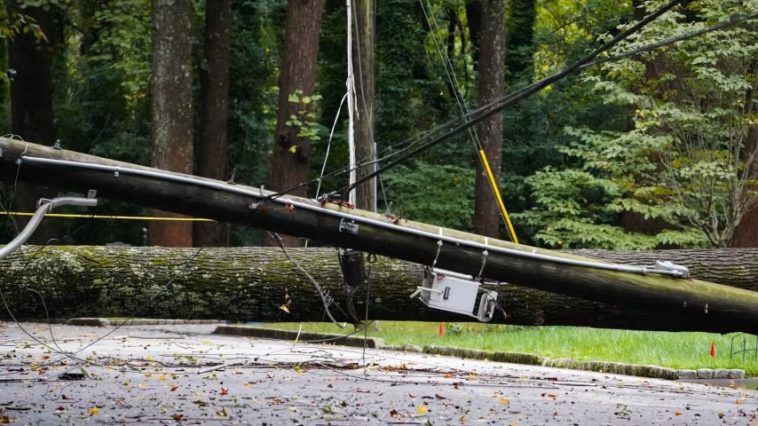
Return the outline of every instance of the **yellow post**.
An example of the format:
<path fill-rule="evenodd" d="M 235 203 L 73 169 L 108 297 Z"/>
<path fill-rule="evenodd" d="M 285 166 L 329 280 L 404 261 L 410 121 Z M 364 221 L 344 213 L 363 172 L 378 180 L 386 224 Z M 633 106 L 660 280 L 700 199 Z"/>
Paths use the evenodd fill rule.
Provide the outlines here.
<path fill-rule="evenodd" d="M 489 164 L 485 151 L 482 149 L 478 151 L 484 167 L 489 179 L 490 185 L 500 209 L 508 230 L 509 235 L 512 241 L 517 244 L 519 243 L 514 229 L 501 196 L 500 192 Z"/>

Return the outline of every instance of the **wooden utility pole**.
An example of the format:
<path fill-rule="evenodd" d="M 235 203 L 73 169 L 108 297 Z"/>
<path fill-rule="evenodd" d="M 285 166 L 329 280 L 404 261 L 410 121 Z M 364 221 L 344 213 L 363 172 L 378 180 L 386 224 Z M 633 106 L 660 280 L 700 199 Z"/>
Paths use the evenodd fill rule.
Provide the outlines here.
<path fill-rule="evenodd" d="M 308 238 L 336 246 L 355 249 L 440 268 L 485 279 L 503 281 L 551 292 L 650 312 L 652 322 L 659 312 L 698 324 L 710 324 L 710 328 L 758 333 L 758 293 L 694 279 L 663 276 L 660 271 L 672 271 L 661 264 L 657 269 L 623 268 L 589 259 L 488 238 L 482 236 L 339 206 L 286 195 L 278 196 L 260 189 L 158 170 L 0 137 L 0 179 L 7 179 L 19 172 L 19 178 L 25 181 L 63 186 L 70 190 L 97 190 L 99 197 L 136 203 L 149 207 L 245 225 Z"/>
<path fill-rule="evenodd" d="M 353 14 L 355 18 L 355 35 L 353 39 L 353 58 L 356 95 L 356 108 L 357 112 L 354 135 L 355 139 L 356 157 L 359 163 L 376 160 L 376 153 L 374 136 L 375 56 L 375 0 L 353 0 Z M 377 203 L 376 177 L 356 186 L 356 207 L 370 211 L 376 211 Z M 377 165 L 373 162 L 358 168 L 356 175 L 358 180 L 376 170 Z"/>

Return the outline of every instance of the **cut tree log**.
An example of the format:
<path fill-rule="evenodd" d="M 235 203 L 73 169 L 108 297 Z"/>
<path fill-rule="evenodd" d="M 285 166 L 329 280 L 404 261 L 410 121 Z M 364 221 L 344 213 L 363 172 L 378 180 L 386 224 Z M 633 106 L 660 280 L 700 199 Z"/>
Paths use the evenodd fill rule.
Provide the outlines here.
<path fill-rule="evenodd" d="M 636 328 L 657 328 L 657 323 L 674 318 L 691 329 L 758 333 L 758 292 L 701 281 L 664 276 L 651 269 L 635 269 L 646 274 L 626 272 L 609 264 L 599 265 L 591 259 L 511 243 L 462 232 L 363 211 L 286 195 L 279 196 L 260 189 L 172 173 L 63 150 L 58 150 L 12 139 L 0 138 L 0 179 L 18 179 L 41 184 L 52 184 L 79 191 L 97 190 L 99 197 L 127 201 L 154 208 L 245 225 L 307 238 L 337 246 L 346 247 L 422 264 L 433 264 L 444 269 L 608 304 L 643 313 Z"/>
<path fill-rule="evenodd" d="M 23 253 L 17 253 L 0 262 L 0 287 L 14 317 L 25 319 L 44 319 L 48 314 L 55 319 L 86 316 L 121 317 L 135 315 L 143 317 L 267 321 L 325 321 L 323 306 L 312 285 L 287 259 L 280 249 L 268 247 L 195 249 L 146 247 L 100 246 L 26 246 Z M 673 331 L 690 330 L 694 327 L 673 314 L 669 319 L 655 314 L 660 321 L 649 321 L 651 313 L 569 297 L 521 286 L 508 285 L 499 288 L 501 303 L 508 316 L 497 315 L 492 322 L 528 325 L 576 325 L 611 328 L 644 328 Z M 471 321 L 470 317 L 429 309 L 417 300 L 408 297 L 423 278 L 422 265 L 381 257 L 370 265 L 370 319 L 399 320 Z M 698 275 L 717 278 L 733 285 L 758 291 L 758 263 L 751 261 L 758 256 L 758 249 L 715 249 L 711 250 L 673 250 L 664 252 L 666 257 L 688 266 Z M 335 249 L 325 248 L 288 249 L 288 253 L 305 266 L 334 299 L 335 305 L 330 309 L 339 320 L 347 322 L 344 287 Z M 593 257 L 624 263 L 636 263 L 645 258 L 660 256 L 661 252 L 626 252 L 592 251 Z M 357 312 L 364 312 L 365 291 L 355 297 Z M 287 312 L 278 307 L 290 300 Z M 0 318 L 8 318 L 8 312 L 2 311 Z"/>

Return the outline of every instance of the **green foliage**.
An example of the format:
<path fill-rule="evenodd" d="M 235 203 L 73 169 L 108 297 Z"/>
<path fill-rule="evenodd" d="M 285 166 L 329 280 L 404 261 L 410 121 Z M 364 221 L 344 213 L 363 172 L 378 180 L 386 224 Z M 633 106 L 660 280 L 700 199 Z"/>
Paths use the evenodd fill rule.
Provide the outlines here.
<path fill-rule="evenodd" d="M 746 144 L 747 131 L 754 121 L 752 88 L 756 79 L 755 58 L 758 54 L 756 33 L 740 28 L 713 33 L 647 54 L 606 64 L 602 70 L 586 77 L 585 82 L 594 84 L 594 93 L 608 103 L 632 111 L 633 128 L 569 129 L 565 132 L 574 141 L 559 151 L 567 156 L 565 166 L 559 169 L 547 169 L 528 179 L 537 208 L 522 216 L 534 230 L 536 240 L 555 247 L 600 246 L 610 248 L 641 248 L 701 245 L 707 241 L 716 246 L 728 245 L 742 216 L 757 199 L 753 163 L 757 147 Z M 693 6 L 686 15 L 679 12 L 667 14 L 618 48 L 614 53 L 630 50 L 670 36 L 711 25 L 735 13 L 745 13 L 756 8 L 739 2 L 702 1 Z M 653 235 L 637 226 L 619 227 L 620 218 L 631 214 L 655 225 Z"/>
<path fill-rule="evenodd" d="M 516 216 L 517 220 L 523 220 L 531 231 L 533 240 L 548 247 L 565 248 L 648 249 L 665 247 L 702 246 L 705 241 L 704 236 L 691 227 L 675 223 L 679 207 L 662 201 L 670 196 L 670 190 L 656 183 L 657 166 L 651 154 L 667 146 L 671 140 L 666 137 L 641 137 L 635 133 L 593 132 L 587 129 L 567 129 L 567 133 L 579 139 L 561 150 L 575 167 L 559 169 L 547 167 L 527 179 L 535 204 L 533 209 Z M 620 214 L 631 214 L 647 222 L 656 222 L 659 232 L 652 234 L 625 230 L 619 223 Z"/>
<path fill-rule="evenodd" d="M 384 177 L 388 199 L 392 200 L 391 212 L 409 219 L 457 229 L 471 229 L 471 216 L 473 209 L 473 203 L 474 171 L 470 168 L 465 168 L 453 165 L 440 165 L 417 162 L 412 167 L 400 166 L 389 172 Z"/>
<path fill-rule="evenodd" d="M 288 95 L 288 102 L 296 104 L 300 107 L 297 112 L 289 117 L 285 124 L 296 129 L 298 137 L 309 139 L 312 143 L 321 139 L 321 133 L 325 132 L 325 128 L 316 120 L 320 115 L 318 105 L 323 96 L 316 94 L 309 96 L 304 95 L 302 90 L 298 90 Z"/>

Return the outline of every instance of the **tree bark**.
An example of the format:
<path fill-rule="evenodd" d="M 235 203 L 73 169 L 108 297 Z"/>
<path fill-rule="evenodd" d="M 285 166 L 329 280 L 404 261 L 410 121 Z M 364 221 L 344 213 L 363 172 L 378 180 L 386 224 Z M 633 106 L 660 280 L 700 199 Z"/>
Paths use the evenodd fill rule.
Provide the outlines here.
<path fill-rule="evenodd" d="M 206 2 L 205 29 L 205 53 L 206 67 L 202 77 L 203 96 L 202 127 L 202 136 L 199 143 L 198 162 L 198 175 L 221 180 L 226 180 L 227 146 L 227 116 L 229 93 L 229 74 L 230 32 L 232 20 L 231 0 L 217 0 Z M 193 228 L 193 241 L 196 246 L 227 246 L 229 242 L 229 228 L 227 224 L 216 222 L 197 222 Z"/>
<path fill-rule="evenodd" d="M 168 172 L 8 139 L 0 137 L 0 180 L 15 175 L 17 162 L 22 162 L 19 178 L 25 181 L 63 185 L 70 190 L 98 190 L 98 197 L 133 202 L 146 206 L 300 236 L 335 246 L 349 248 L 427 265 L 435 263 L 438 268 L 580 298 L 621 306 L 625 310 L 647 312 L 647 316 L 639 317 L 638 329 L 657 327 L 663 319 L 686 324 L 691 329 L 758 332 L 758 293 L 690 278 L 675 278 L 647 269 L 621 270 L 615 265 L 583 264 L 594 260 L 564 253 L 550 251 L 435 226 L 291 196 L 276 196 L 269 191 Z"/>
<path fill-rule="evenodd" d="M 505 0 L 475 0 L 482 5 L 477 9 L 481 11 L 481 33 L 472 40 L 478 40 L 478 105 L 484 105 L 502 96 L 504 90 Z M 476 234 L 497 238 L 499 234 L 499 210 L 487 175 L 484 170 L 482 163 L 478 160 L 476 169 L 475 200 L 473 223 Z M 501 165 L 502 135 L 502 119 L 499 113 L 479 123 L 476 128 L 481 145 L 488 159 L 496 183 L 499 182 Z"/>
<path fill-rule="evenodd" d="M 25 7 L 16 0 L 6 0 L 5 4 L 9 19 L 14 20 L 22 15 L 38 26 L 39 31 L 35 32 L 29 27 L 30 23 L 20 24 L 22 31 L 9 39 L 8 46 L 8 64 L 10 85 L 11 132 L 24 139 L 51 146 L 55 141 L 55 131 L 53 101 L 53 90 L 51 70 L 53 60 L 62 40 L 62 22 L 55 7 Z M 51 198 L 57 195 L 57 190 L 46 186 L 36 186 L 20 182 L 13 187 L 14 193 L 14 209 L 30 212 L 35 210 L 37 201 L 41 198 Z M 54 222 L 48 222 L 41 226 L 29 242 L 42 244 L 59 242 L 63 230 Z M 27 223 L 27 218 L 22 217 L 17 220 L 19 228 Z"/>
<path fill-rule="evenodd" d="M 376 159 L 376 151 L 374 141 L 374 111 L 375 51 L 375 0 L 355 0 L 353 7 L 356 20 L 353 51 L 355 84 L 356 88 L 357 110 L 354 135 L 355 139 L 356 158 L 359 164 Z M 376 177 L 356 186 L 356 207 L 370 211 L 376 211 Z M 356 178 L 360 179 L 376 170 L 376 164 L 372 163 L 358 168 L 356 172 Z"/>
<path fill-rule="evenodd" d="M 288 260 L 279 248 L 207 248 L 202 250 L 177 248 L 77 246 L 41 247 L 26 246 L 23 255 L 17 253 L 0 263 L 0 286 L 16 318 L 45 318 L 44 305 L 54 319 L 81 316 L 122 316 L 137 315 L 141 317 L 271 321 L 323 321 L 323 306 L 312 285 Z M 507 285 L 499 288 L 499 299 L 508 317 L 498 314 L 493 322 L 527 325 L 576 325 L 610 328 L 643 328 L 673 331 L 704 329 L 701 325 L 649 310 L 629 310 L 622 306 L 599 303 L 519 286 Z M 427 308 L 419 301 L 408 297 L 422 281 L 423 269 L 421 265 L 380 257 L 370 264 L 370 318 L 385 320 L 471 321 L 471 318 Z M 589 251 L 594 256 L 623 263 L 644 263 L 664 257 L 685 264 L 699 276 L 758 291 L 758 250 L 715 249 L 635 252 Z M 288 252 L 311 273 L 336 301 L 330 311 L 342 321 L 348 321 L 344 285 L 335 249 L 292 249 Z M 354 298 L 358 312 L 364 312 L 365 288 Z M 288 313 L 278 308 L 289 300 Z M 710 331 L 726 331 L 713 324 Z M 588 251 L 574 251 L 585 255 Z"/>
<path fill-rule="evenodd" d="M 151 91 L 152 112 L 151 135 L 151 165 L 162 169 L 185 173 L 192 173 L 193 165 L 193 119 L 191 25 L 193 13 L 191 0 L 153 0 L 152 16 L 153 31 Z M 150 245 L 171 246 L 192 246 L 192 222 L 180 222 L 155 221 L 149 224 L 149 241 Z"/>
<path fill-rule="evenodd" d="M 323 6 L 323 0 L 288 0 L 286 32 L 280 67 L 277 123 L 271 163 L 271 172 L 267 187 L 277 191 L 285 191 L 307 180 L 310 155 L 310 139 L 299 135 L 301 127 L 287 122 L 294 116 L 302 121 L 306 121 L 305 114 L 312 110 L 313 104 L 304 102 L 303 98 L 313 95 L 315 84 L 319 43 L 320 22 Z M 282 238 L 286 246 L 298 246 L 298 240 L 291 236 Z M 304 196 L 307 190 L 307 186 L 291 190 L 292 195 Z M 276 245 L 275 241 L 267 237 L 263 241 L 268 245 Z M 290 96 L 295 96 L 298 101 L 292 102 Z"/>

